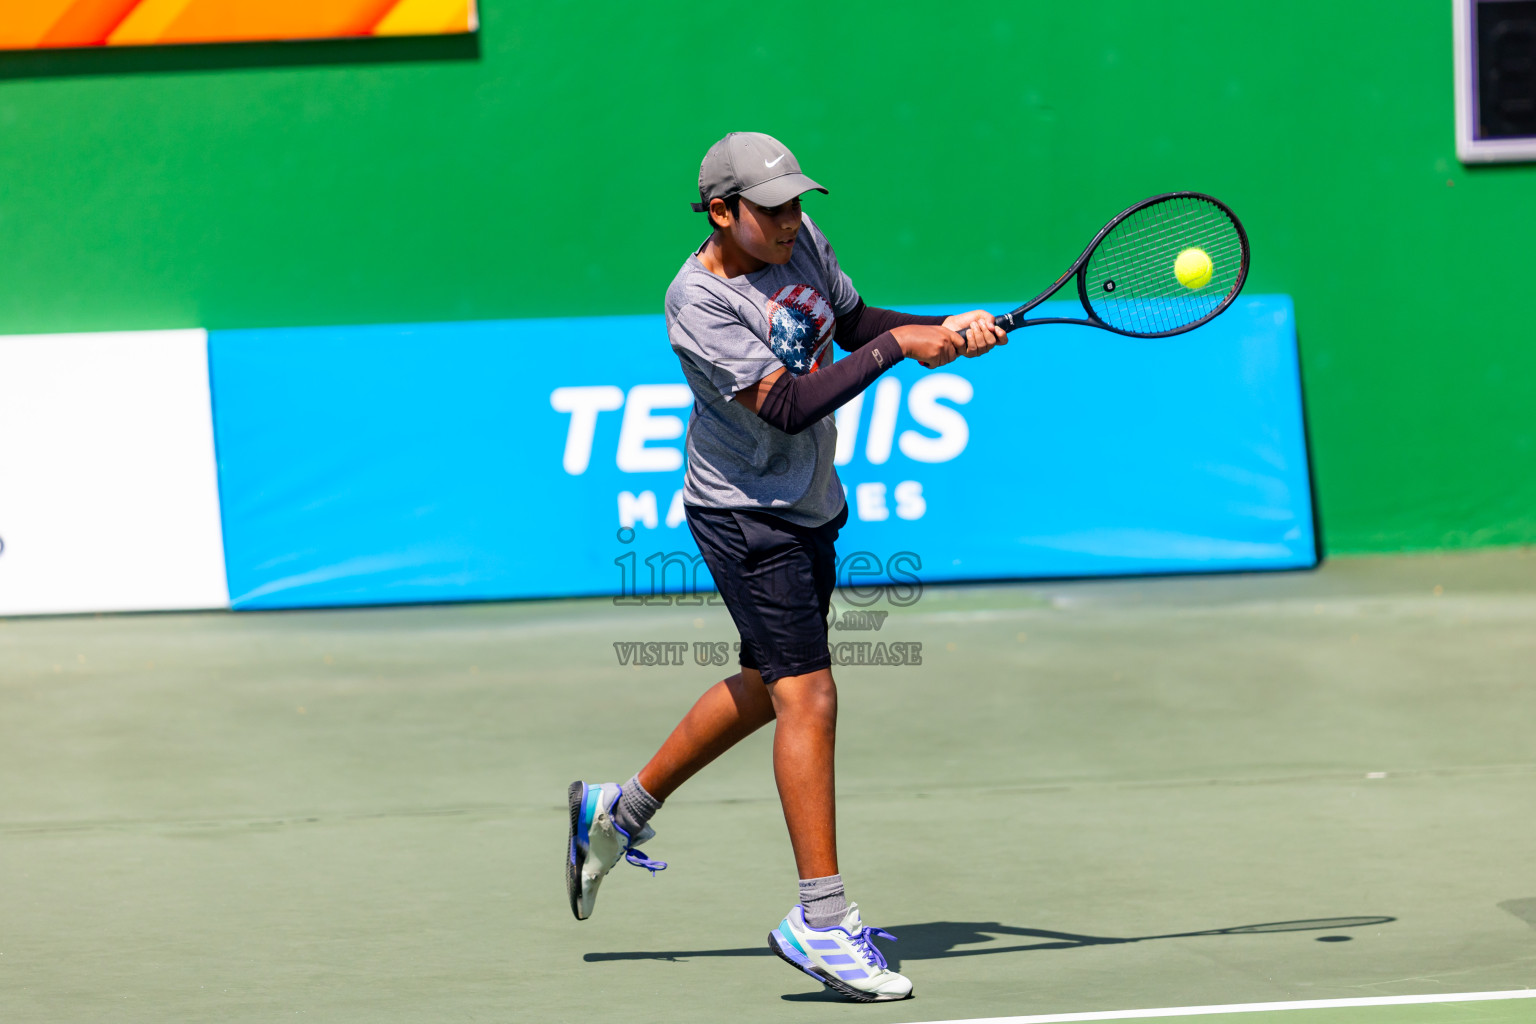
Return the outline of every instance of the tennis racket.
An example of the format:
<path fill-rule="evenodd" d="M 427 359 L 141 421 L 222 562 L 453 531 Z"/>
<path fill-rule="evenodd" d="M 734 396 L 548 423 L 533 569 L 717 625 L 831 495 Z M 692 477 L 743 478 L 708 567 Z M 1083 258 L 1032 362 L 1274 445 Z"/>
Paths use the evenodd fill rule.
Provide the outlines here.
<path fill-rule="evenodd" d="M 1138 338 L 1163 338 L 1186 332 L 1213 320 L 1233 302 L 1243 287 L 1250 262 L 1247 235 L 1235 214 L 1219 200 L 1197 192 L 1176 192 L 1153 196 L 1124 210 L 1099 231 L 1073 265 L 1044 292 L 996 321 L 1006 332 L 1042 324 L 1080 324 Z M 1063 288 L 1073 277 L 1086 318 L 1047 317 L 1027 320 L 1025 314 Z"/>

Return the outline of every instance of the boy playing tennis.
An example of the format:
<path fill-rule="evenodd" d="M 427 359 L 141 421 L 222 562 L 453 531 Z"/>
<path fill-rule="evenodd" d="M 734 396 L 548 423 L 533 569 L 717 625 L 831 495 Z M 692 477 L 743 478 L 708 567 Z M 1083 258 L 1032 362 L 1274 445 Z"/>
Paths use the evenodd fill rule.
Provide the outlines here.
<path fill-rule="evenodd" d="M 687 435 L 684 498 L 688 523 L 741 637 L 740 671 L 706 690 L 647 764 L 626 784 L 573 782 L 569 794 L 571 825 L 565 880 L 575 917 L 590 917 L 601 880 L 621 858 L 654 871 L 666 866 L 637 849 L 656 834 L 647 823 L 671 792 L 730 747 L 772 720 L 774 772 L 799 874 L 799 902 L 767 938 L 774 953 L 850 999 L 869 1001 L 907 998 L 911 981 L 888 968 L 856 906 L 846 900 L 836 855 L 833 761 L 837 704 L 825 620 L 836 579 L 835 540 L 849 513 L 833 463 L 837 440 L 833 412 L 905 357 L 931 367 L 985 352 L 1007 336 L 983 310 L 944 318 L 913 316 L 865 305 L 826 240 L 801 207 L 802 193 L 827 190 L 803 174 L 788 148 L 764 133 L 732 133 L 711 147 L 701 164 L 697 211 L 707 213 L 713 233 L 687 260 L 666 292 L 669 338 L 696 399 Z M 829 341 L 850 353 L 833 363 Z"/>

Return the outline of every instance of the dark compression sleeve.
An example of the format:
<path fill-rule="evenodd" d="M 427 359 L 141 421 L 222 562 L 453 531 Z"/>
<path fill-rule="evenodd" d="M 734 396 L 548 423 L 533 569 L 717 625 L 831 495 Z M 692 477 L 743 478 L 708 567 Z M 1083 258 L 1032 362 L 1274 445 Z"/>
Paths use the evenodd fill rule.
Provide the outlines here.
<path fill-rule="evenodd" d="M 898 340 L 886 331 L 848 356 L 814 372 L 799 376 L 784 372 L 773 384 L 761 401 L 758 414 L 764 421 L 789 434 L 798 434 L 834 411 L 863 390 L 882 373 L 904 357 Z"/>
<path fill-rule="evenodd" d="M 907 325 L 941 325 L 946 318 L 942 316 L 927 316 L 903 313 L 891 310 L 867 306 L 861 298 L 853 311 L 835 320 L 834 339 L 838 345 L 847 351 L 854 351 L 895 327 Z"/>

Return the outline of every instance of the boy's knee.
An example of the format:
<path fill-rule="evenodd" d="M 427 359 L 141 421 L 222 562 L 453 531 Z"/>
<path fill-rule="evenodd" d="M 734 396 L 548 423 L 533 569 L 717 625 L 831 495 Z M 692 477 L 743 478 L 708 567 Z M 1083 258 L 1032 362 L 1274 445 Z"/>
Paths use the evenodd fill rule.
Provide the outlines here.
<path fill-rule="evenodd" d="M 800 717 L 835 720 L 837 708 L 837 693 L 835 683 L 829 670 L 820 670 L 806 675 L 779 679 L 772 687 L 775 706 L 780 716 L 793 715 Z"/>

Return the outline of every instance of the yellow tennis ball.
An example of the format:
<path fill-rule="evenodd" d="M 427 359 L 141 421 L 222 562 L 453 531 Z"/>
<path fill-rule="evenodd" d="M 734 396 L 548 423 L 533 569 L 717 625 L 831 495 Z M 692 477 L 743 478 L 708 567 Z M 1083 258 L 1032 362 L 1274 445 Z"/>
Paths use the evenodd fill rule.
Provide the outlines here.
<path fill-rule="evenodd" d="M 1186 288 L 1196 290 L 1208 284 L 1212 278 L 1213 266 L 1208 254 L 1202 248 L 1190 248 L 1182 251 L 1177 257 L 1174 268 L 1177 279 Z"/>

